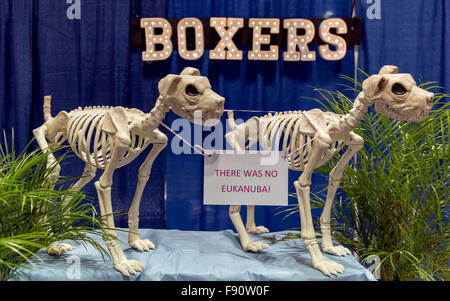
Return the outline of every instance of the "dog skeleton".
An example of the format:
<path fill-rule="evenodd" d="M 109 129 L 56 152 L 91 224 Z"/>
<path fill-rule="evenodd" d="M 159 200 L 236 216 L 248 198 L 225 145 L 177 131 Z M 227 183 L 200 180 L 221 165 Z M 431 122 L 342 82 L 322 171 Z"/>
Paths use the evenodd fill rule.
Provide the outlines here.
<path fill-rule="evenodd" d="M 146 114 L 139 110 L 132 108 L 98 106 L 94 107 L 79 108 L 69 112 L 61 111 L 53 118 L 50 113 L 50 96 L 44 97 L 44 117 L 46 121 L 42 126 L 34 130 L 33 133 L 40 147 L 44 151 L 48 150 L 50 144 L 54 143 L 61 144 L 66 138 L 74 153 L 86 163 L 83 175 L 72 188 L 77 190 L 81 188 L 94 178 L 97 168 L 105 170 L 95 185 L 98 195 L 102 220 L 109 229 L 115 229 L 112 213 L 111 198 L 111 187 L 113 183 L 113 174 L 116 169 L 130 163 L 151 144 L 154 144 L 146 159 L 139 169 L 137 186 L 128 215 L 128 221 L 130 232 L 128 238 L 130 246 L 140 251 L 147 251 L 155 246 L 147 239 L 141 240 L 138 233 L 139 207 L 142 194 L 150 175 L 152 165 L 157 156 L 167 146 L 167 137 L 157 128 L 164 118 L 166 113 L 171 109 L 178 115 L 190 121 L 208 125 L 213 125 L 217 123 L 223 113 L 225 99 L 213 91 L 207 78 L 200 76 L 199 70 L 187 67 L 178 75 L 169 74 L 159 82 L 158 87 L 160 95 L 150 113 Z M 103 236 L 112 258 L 113 266 L 124 275 L 134 274 L 143 270 L 143 264 L 135 260 L 128 260 L 121 249 L 115 230 L 105 230 Z M 60 254 L 73 248 L 70 244 L 54 243 L 46 249 L 51 254 Z M 56 161 L 55 157 L 51 154 L 47 163 L 50 167 Z M 59 176 L 60 168 L 58 165 L 54 170 L 54 177 Z M 201 119 L 194 118 L 194 112 L 201 112 Z"/>
<path fill-rule="evenodd" d="M 332 261 L 325 261 L 317 243 L 311 215 L 310 200 L 310 191 L 311 179 L 313 171 L 327 162 L 345 146 L 347 147 L 340 160 L 330 173 L 326 202 L 320 220 L 322 236 L 322 250 L 333 255 L 344 256 L 351 253 L 348 249 L 341 246 L 333 246 L 330 227 L 332 203 L 341 180 L 345 168 L 352 158 L 363 146 L 363 139 L 353 131 L 359 124 L 370 106 L 375 104 L 375 111 L 397 120 L 414 121 L 420 121 L 426 118 L 431 110 L 434 94 L 417 87 L 415 82 L 410 74 L 398 74 L 398 68 L 394 66 L 383 66 L 377 75 L 371 76 L 362 83 L 363 90 L 357 97 L 352 108 L 348 114 L 342 115 L 330 112 L 323 112 L 318 109 L 307 111 L 285 112 L 250 118 L 247 122 L 236 125 L 233 118 L 233 111 L 229 112 L 229 122 L 232 130 L 225 135 L 227 142 L 236 150 L 242 150 L 247 149 L 257 142 L 265 149 L 285 150 L 290 153 L 288 163 L 291 170 L 304 171 L 294 184 L 297 193 L 301 223 L 301 235 L 310 253 L 313 266 L 328 276 L 344 270 L 343 266 Z M 268 229 L 262 226 L 256 227 L 254 219 L 254 206 L 248 206 L 246 227 L 244 227 L 240 214 L 241 206 L 231 205 L 229 211 L 230 217 L 239 235 L 242 247 L 247 251 L 257 251 L 267 247 L 266 243 L 251 240 L 248 233 L 268 233 Z"/>

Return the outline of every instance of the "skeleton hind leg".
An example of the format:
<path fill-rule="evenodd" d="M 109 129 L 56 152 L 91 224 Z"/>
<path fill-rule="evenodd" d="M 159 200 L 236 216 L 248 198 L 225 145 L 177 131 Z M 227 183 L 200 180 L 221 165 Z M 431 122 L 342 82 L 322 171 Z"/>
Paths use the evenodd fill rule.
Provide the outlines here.
<path fill-rule="evenodd" d="M 258 234 L 265 233 L 269 232 L 269 229 L 263 226 L 256 226 L 255 219 L 255 206 L 253 205 L 247 205 L 247 210 L 246 229 L 248 233 L 251 233 Z"/>
<path fill-rule="evenodd" d="M 47 139 L 47 128 L 44 124 L 42 126 L 33 130 L 33 134 L 42 152 L 45 152 L 50 151 L 50 147 L 48 142 Z M 50 180 L 54 181 L 58 179 L 59 177 L 60 172 L 61 168 L 57 161 L 55 157 L 51 152 L 48 156 L 47 163 L 47 168 L 53 169 L 52 170 L 50 176 Z"/>
<path fill-rule="evenodd" d="M 248 233 L 255 233 L 256 229 L 260 230 L 260 233 L 268 232 L 268 229 L 264 227 L 255 227 L 254 206 L 247 206 L 247 215 L 246 226 L 244 226 L 240 213 L 241 207 L 240 205 L 231 205 L 229 208 L 229 216 L 239 236 L 241 245 L 244 250 L 256 252 L 269 246 L 267 243 L 256 241 L 257 242 L 252 241 Z M 251 118 L 244 124 L 240 124 L 232 131 L 226 134 L 225 137 L 228 143 L 237 151 L 241 151 L 249 148 L 258 141 L 258 128 L 259 124 L 257 118 Z M 261 231 L 265 229 L 267 231 Z M 248 141 L 248 145 L 246 145 Z"/>
<path fill-rule="evenodd" d="M 241 205 L 231 205 L 229 208 L 229 215 L 232 222 L 239 236 L 242 248 L 246 251 L 251 251 L 256 252 L 262 249 L 269 247 L 269 244 L 259 241 L 252 241 L 243 223 L 240 213 Z"/>
<path fill-rule="evenodd" d="M 33 130 L 33 134 L 40 148 L 44 152 L 49 151 L 49 144 L 47 141 L 47 128 L 44 124 L 42 126 Z M 70 244 L 66 243 L 52 242 L 46 248 L 47 253 L 50 255 L 60 255 L 66 252 L 73 250 L 75 248 Z M 49 154 L 47 161 L 47 167 L 52 169 L 50 176 L 50 180 L 53 181 L 58 180 L 60 172 L 61 169 L 59 164 L 54 162 L 57 161 L 53 154 Z M 44 225 L 45 219 L 41 219 L 39 222 Z"/>
<path fill-rule="evenodd" d="M 89 163 L 86 163 L 82 176 L 72 187 L 72 191 L 76 191 L 80 189 L 88 183 L 95 177 L 97 168 Z M 66 252 L 74 249 L 73 245 L 67 243 L 63 243 L 53 242 L 47 248 L 48 254 L 55 255 L 59 255 Z M 68 197 L 63 200 L 63 206 L 65 206 L 71 201 L 72 197 Z"/>
<path fill-rule="evenodd" d="M 93 165 L 89 163 L 86 163 L 84 168 L 83 173 L 79 180 L 72 186 L 72 190 L 75 191 L 80 190 L 94 178 L 96 174 L 97 168 Z M 68 205 L 66 204 L 72 199 L 68 198 L 64 201 L 64 205 Z"/>
<path fill-rule="evenodd" d="M 269 229 L 263 226 L 256 226 L 255 219 L 255 206 L 253 205 L 247 205 L 246 229 L 248 233 L 260 234 L 269 232 Z M 246 133 L 246 137 L 248 141 L 248 145 L 245 149 L 250 149 L 252 145 L 254 145 L 258 140 L 258 132 L 259 132 L 255 127 L 259 126 L 259 124 L 255 119 L 251 119 L 252 122 L 251 122 L 249 126 L 253 128 L 248 130 L 249 134 Z"/>

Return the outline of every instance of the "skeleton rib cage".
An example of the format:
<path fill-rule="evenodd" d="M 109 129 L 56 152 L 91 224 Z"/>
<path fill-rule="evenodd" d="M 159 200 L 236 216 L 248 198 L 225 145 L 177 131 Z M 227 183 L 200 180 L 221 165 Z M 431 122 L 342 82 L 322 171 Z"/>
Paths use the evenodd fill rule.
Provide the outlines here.
<path fill-rule="evenodd" d="M 81 159 L 85 162 L 101 169 L 105 168 L 111 156 L 111 150 L 113 146 L 113 136 L 103 131 L 103 123 L 109 107 L 87 107 L 89 108 L 73 110 L 69 113 L 70 118 L 67 124 L 66 137 L 73 152 Z M 132 132 L 130 149 L 126 152 L 120 161 L 118 167 L 124 166 L 136 158 L 150 143 L 149 137 L 142 137 Z"/>
<path fill-rule="evenodd" d="M 288 161 L 288 167 L 293 170 L 302 171 L 307 163 L 312 151 L 314 141 L 318 138 L 315 132 L 304 128 L 307 123 L 309 128 L 311 128 L 311 124 L 305 116 L 304 112 L 300 111 L 295 112 L 287 112 L 275 113 L 275 115 L 267 115 L 258 119 L 260 133 L 258 139 L 261 147 L 266 150 L 274 150 L 285 151 L 289 154 Z M 329 147 L 323 155 L 320 160 L 317 167 L 321 166 L 327 162 L 338 152 L 344 147 L 343 137 L 335 136 L 331 135 L 332 141 Z M 328 112 L 319 112 L 326 116 Z"/>

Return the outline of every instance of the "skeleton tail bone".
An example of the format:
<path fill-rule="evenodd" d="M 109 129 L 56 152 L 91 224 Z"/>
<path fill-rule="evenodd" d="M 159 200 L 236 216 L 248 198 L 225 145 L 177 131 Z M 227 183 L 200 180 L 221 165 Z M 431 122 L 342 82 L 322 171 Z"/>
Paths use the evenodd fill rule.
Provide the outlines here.
<path fill-rule="evenodd" d="M 234 117 L 234 113 L 233 111 L 229 111 L 227 112 L 228 118 L 228 123 L 231 129 L 231 131 L 225 135 L 225 137 L 228 143 L 236 150 L 240 150 L 239 144 L 237 138 L 238 133 L 235 133 L 236 130 L 238 126 L 237 125 L 235 122 Z"/>
<path fill-rule="evenodd" d="M 228 118 L 228 122 L 232 130 L 234 130 L 237 126 L 234 119 L 234 113 L 233 111 L 229 111 L 227 112 Z"/>
<path fill-rule="evenodd" d="M 51 120 L 53 117 L 51 115 L 51 95 L 46 95 L 48 96 L 44 96 L 44 102 L 43 107 L 44 117 L 45 121 Z"/>
<path fill-rule="evenodd" d="M 45 96 L 44 97 L 44 102 L 43 107 L 44 119 L 46 122 L 52 120 L 53 118 L 53 116 L 51 114 L 51 95 L 47 95 Z M 52 142 L 56 144 L 57 145 L 61 145 L 66 139 L 63 132 L 57 132 L 56 136 L 55 137 Z"/>

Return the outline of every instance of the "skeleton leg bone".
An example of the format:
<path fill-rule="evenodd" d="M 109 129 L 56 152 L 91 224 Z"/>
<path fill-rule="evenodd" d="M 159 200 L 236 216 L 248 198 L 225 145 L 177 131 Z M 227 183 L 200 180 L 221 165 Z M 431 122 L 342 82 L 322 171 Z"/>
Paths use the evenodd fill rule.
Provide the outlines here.
<path fill-rule="evenodd" d="M 139 215 L 139 208 L 142 195 L 146 184 L 150 176 L 152 165 L 154 161 L 159 154 L 167 145 L 167 137 L 161 132 L 156 129 L 154 144 L 146 159 L 139 169 L 138 182 L 133 201 L 128 214 L 129 235 L 128 240 L 130 246 L 139 251 L 148 251 L 155 248 L 154 244 L 148 239 L 141 240 L 138 233 Z"/>
<path fill-rule="evenodd" d="M 47 127 L 44 125 L 40 127 L 33 130 L 33 134 L 39 146 L 43 152 L 50 151 L 50 147 L 47 141 Z M 60 175 L 61 168 L 59 164 L 54 165 L 57 160 L 53 154 L 49 154 L 47 161 L 47 168 L 52 168 L 51 174 L 50 176 L 50 180 L 57 180 L 59 177 L 59 173 Z"/>
<path fill-rule="evenodd" d="M 328 185 L 326 201 L 320 220 L 322 236 L 322 250 L 327 253 L 340 256 L 343 256 L 351 254 L 350 250 L 342 246 L 333 246 L 331 236 L 330 221 L 331 223 L 331 211 L 333 202 L 345 168 L 353 157 L 363 146 L 363 139 L 359 136 L 351 132 L 350 131 L 350 136 L 346 138 L 347 149 L 329 175 L 329 185 Z"/>
<path fill-rule="evenodd" d="M 71 188 L 75 191 L 80 189 L 88 183 L 95 177 L 97 168 L 89 163 L 86 163 L 82 176 Z M 74 246 L 68 243 L 52 242 L 46 249 L 48 254 L 53 255 L 60 255 L 66 252 L 73 250 Z M 63 200 L 63 206 L 66 206 L 70 202 L 71 198 L 67 196 L 67 198 Z"/>
<path fill-rule="evenodd" d="M 128 150 L 128 145 L 123 143 L 116 137 L 110 160 L 107 164 L 104 172 L 98 181 L 94 183 L 97 190 L 102 220 L 107 229 L 103 230 L 103 238 L 111 255 L 114 268 L 126 276 L 142 271 L 144 266 L 143 264 L 135 260 L 128 260 L 125 256 L 121 248 L 117 236 L 117 232 L 115 229 L 114 218 L 112 214 L 111 193 L 112 179 L 114 171 L 117 167 L 120 160 Z"/>
<path fill-rule="evenodd" d="M 72 186 L 72 190 L 75 191 L 82 189 L 85 185 L 89 183 L 96 175 L 97 168 L 93 165 L 86 163 L 84 168 L 83 173 L 79 180 Z M 68 199 L 65 199 L 63 204 L 65 207 L 70 200 L 70 198 L 66 198 Z"/>
<path fill-rule="evenodd" d="M 88 163 L 86 163 L 85 166 L 83 173 L 81 177 L 72 187 L 73 190 L 78 190 L 82 188 L 87 184 L 95 177 L 97 169 L 95 166 Z"/>
<path fill-rule="evenodd" d="M 247 215 L 246 226 L 244 226 L 240 213 L 241 207 L 240 205 L 231 205 L 229 208 L 229 216 L 235 228 L 239 235 L 242 248 L 246 251 L 251 251 L 256 252 L 270 246 L 266 243 L 262 242 L 252 242 L 248 233 L 253 233 L 257 234 L 262 233 L 269 232 L 267 228 L 261 226 L 257 228 L 255 224 L 254 206 L 247 206 Z M 233 130 L 225 135 L 226 141 L 232 146 L 234 150 L 239 151 L 250 148 L 255 143 L 258 141 L 258 125 L 257 118 L 253 118 L 249 120 L 244 124 L 237 125 L 234 123 L 233 114 L 229 112 L 229 121 L 232 126 Z M 245 146 L 248 141 L 247 147 Z"/>
<path fill-rule="evenodd" d="M 323 154 L 328 148 L 330 145 L 322 140 L 329 140 L 321 137 L 315 142 L 310 156 L 302 174 L 294 184 L 297 192 L 301 221 L 301 235 L 306 245 L 311 257 L 313 266 L 327 276 L 331 276 L 331 274 L 337 275 L 337 272 L 343 272 L 344 270 L 343 266 L 332 261 L 325 261 L 319 247 L 317 242 L 313 224 L 310 203 L 310 189 L 312 173 Z"/>
<path fill-rule="evenodd" d="M 229 208 L 229 215 L 232 222 L 237 232 L 238 232 L 242 248 L 246 251 L 251 251 L 256 252 L 270 246 L 266 243 L 257 241 L 256 242 L 252 241 L 243 223 L 240 213 L 241 205 L 231 205 Z"/>
<path fill-rule="evenodd" d="M 248 233 L 251 233 L 258 234 L 265 233 L 270 232 L 268 231 L 270 230 L 263 226 L 256 226 L 255 221 L 255 206 L 253 205 L 249 205 L 247 206 L 247 210 L 246 229 Z"/>
<path fill-rule="evenodd" d="M 45 125 L 40 127 L 33 130 L 33 134 L 39 146 L 43 152 L 49 151 L 49 145 L 47 141 L 47 129 Z M 74 246 L 70 244 L 66 243 L 53 242 L 47 246 L 46 250 L 49 255 L 60 255 L 66 252 L 73 250 Z M 47 161 L 47 168 L 53 168 L 50 176 L 50 180 L 55 180 L 59 178 L 59 174 L 61 169 L 59 164 L 55 165 L 56 159 L 53 154 L 49 154 Z M 41 223 L 45 223 L 45 218 L 39 222 Z"/>

